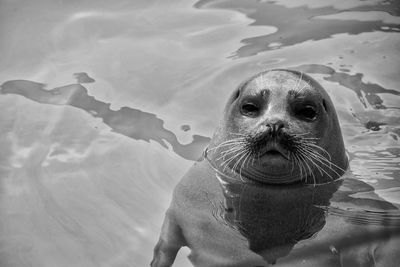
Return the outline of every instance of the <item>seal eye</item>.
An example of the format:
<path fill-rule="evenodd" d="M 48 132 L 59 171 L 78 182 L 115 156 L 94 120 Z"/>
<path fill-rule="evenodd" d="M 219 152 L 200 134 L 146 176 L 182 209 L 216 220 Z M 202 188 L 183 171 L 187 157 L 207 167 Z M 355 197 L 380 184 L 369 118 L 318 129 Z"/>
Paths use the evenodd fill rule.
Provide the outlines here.
<path fill-rule="evenodd" d="M 259 112 L 259 107 L 252 103 L 246 103 L 241 106 L 241 112 L 243 115 L 250 116 L 256 116 Z"/>
<path fill-rule="evenodd" d="M 317 116 L 317 112 L 315 108 L 315 107 L 308 105 L 304 106 L 299 108 L 295 111 L 297 116 L 298 115 L 301 118 L 306 120 L 311 121 L 315 120 Z"/>

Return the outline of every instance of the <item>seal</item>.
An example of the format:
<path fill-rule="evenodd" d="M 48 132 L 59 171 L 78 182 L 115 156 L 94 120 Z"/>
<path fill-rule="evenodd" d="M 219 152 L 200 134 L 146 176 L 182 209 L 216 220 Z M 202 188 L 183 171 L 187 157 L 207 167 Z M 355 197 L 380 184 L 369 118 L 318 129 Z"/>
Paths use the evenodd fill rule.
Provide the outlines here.
<path fill-rule="evenodd" d="M 231 175 L 237 173 L 241 179 L 248 179 L 271 184 L 286 184 L 299 182 L 308 183 L 324 183 L 337 179 L 345 172 L 348 162 L 335 109 L 329 96 L 320 84 L 306 74 L 297 71 L 276 69 L 260 73 L 246 81 L 233 93 L 226 106 L 223 118 L 210 143 L 206 156 L 215 168 Z"/>
<path fill-rule="evenodd" d="M 227 102 L 222 119 L 205 151 L 203 158 L 194 165 L 175 187 L 171 204 L 166 213 L 158 243 L 155 247 L 151 267 L 163 267 L 172 265 L 179 249 L 183 246 L 188 246 L 191 250 L 190 259 L 194 266 L 267 266 L 278 258 L 288 254 L 291 249 L 299 240 L 308 238 L 321 229 L 325 223 L 325 212 L 318 206 L 327 206 L 331 197 L 337 189 L 340 176 L 345 172 L 348 162 L 335 109 L 326 91 L 314 80 L 303 73 L 291 70 L 276 69 L 260 73 L 243 82 L 233 93 Z"/>

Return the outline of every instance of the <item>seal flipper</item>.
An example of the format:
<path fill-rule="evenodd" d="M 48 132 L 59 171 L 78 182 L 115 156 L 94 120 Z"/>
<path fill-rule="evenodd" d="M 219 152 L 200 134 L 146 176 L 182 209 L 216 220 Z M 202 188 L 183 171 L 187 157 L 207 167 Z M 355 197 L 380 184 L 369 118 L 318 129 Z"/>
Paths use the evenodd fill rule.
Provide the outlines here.
<path fill-rule="evenodd" d="M 162 227 L 160 237 L 158 242 L 154 249 L 154 254 L 153 259 L 151 263 L 151 267 L 167 267 L 172 266 L 173 263 L 180 248 L 185 245 L 185 243 L 181 228 L 177 223 L 174 216 L 172 215 L 171 211 L 167 211 Z"/>

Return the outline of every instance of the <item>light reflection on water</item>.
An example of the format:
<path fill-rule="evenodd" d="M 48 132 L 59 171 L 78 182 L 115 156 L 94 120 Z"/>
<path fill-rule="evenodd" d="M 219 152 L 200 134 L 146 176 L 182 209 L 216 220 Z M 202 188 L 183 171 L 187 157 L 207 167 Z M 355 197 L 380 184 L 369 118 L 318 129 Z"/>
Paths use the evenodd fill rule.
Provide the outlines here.
<path fill-rule="evenodd" d="M 248 76 L 267 68 L 290 67 L 309 73 L 325 87 L 335 103 L 350 160 L 351 176 L 370 186 L 353 192 L 352 199 L 365 204 L 357 211 L 373 209 L 368 199 L 386 201 L 397 209 L 400 202 L 399 138 L 400 134 L 399 46 L 400 32 L 399 8 L 395 1 L 335 1 L 331 3 L 308 0 L 294 2 L 286 1 L 160 1 L 119 1 L 85 1 L 80 3 L 45 1 L 35 2 L 1 2 L 0 7 L 1 60 L 0 69 L 1 96 L 0 130 L 0 266 L 146 266 L 150 261 L 165 211 L 168 206 L 174 186 L 201 153 L 219 120 L 227 97 L 236 85 Z M 331 214 L 346 217 L 345 210 L 358 208 L 339 201 L 332 204 Z M 178 256 L 176 266 L 188 266 L 184 253 Z M 370 223 L 371 213 L 361 213 L 357 218 Z M 375 220 L 382 210 L 374 210 Z"/>

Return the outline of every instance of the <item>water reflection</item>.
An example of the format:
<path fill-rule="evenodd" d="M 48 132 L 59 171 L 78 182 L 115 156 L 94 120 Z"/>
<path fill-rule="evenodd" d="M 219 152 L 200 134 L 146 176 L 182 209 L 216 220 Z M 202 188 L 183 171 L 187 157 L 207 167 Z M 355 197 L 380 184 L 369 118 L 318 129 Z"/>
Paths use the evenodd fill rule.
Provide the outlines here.
<path fill-rule="evenodd" d="M 249 249 L 262 256 L 268 263 L 273 264 L 280 258 L 289 254 L 295 244 L 302 240 L 310 238 L 324 227 L 325 223 L 325 213 L 321 206 L 328 206 L 330 198 L 337 189 L 341 182 L 331 183 L 314 187 L 315 186 L 262 186 L 255 184 L 232 183 L 225 181 L 221 177 L 221 182 L 224 198 L 222 207 L 224 211 L 223 215 L 225 220 L 233 227 L 239 231 L 249 241 Z"/>
<path fill-rule="evenodd" d="M 336 83 L 355 92 L 358 98 L 365 108 L 367 108 L 367 103 L 375 109 L 384 109 L 388 108 L 383 104 L 383 100 L 381 98 L 378 94 L 390 94 L 396 96 L 400 96 L 400 91 L 393 89 L 387 89 L 383 87 L 378 84 L 368 83 L 363 82 L 362 79 L 364 75 L 361 73 L 357 73 L 353 75 L 349 74 L 345 72 L 338 72 L 333 68 L 328 66 L 316 64 L 308 64 L 295 67 L 294 69 L 308 73 L 313 74 L 322 74 L 329 75 L 323 78 L 331 82 Z M 390 107 L 398 109 L 400 107 Z"/>
<path fill-rule="evenodd" d="M 227 1 L 201 0 L 197 2 L 196 7 L 201 8 L 212 6 L 223 9 L 239 10 L 255 21 L 252 25 L 268 25 L 277 27 L 280 30 L 272 34 L 248 38 L 241 41 L 245 44 L 235 54 L 239 57 L 245 57 L 257 54 L 261 52 L 294 45 L 311 40 L 321 40 L 329 38 L 334 35 L 342 33 L 355 34 L 378 31 L 391 32 L 400 32 L 399 20 L 394 19 L 386 21 L 381 18 L 372 18 L 368 21 L 364 21 L 365 11 L 384 11 L 390 18 L 390 14 L 396 17 L 400 11 L 398 4 L 395 0 L 376 3 L 375 5 L 368 4 L 342 9 L 336 8 L 334 3 L 325 3 L 325 6 L 321 6 L 312 8 L 307 2 L 301 3 L 297 6 L 286 7 L 288 1 L 253 1 L 241 0 Z M 353 11 L 352 15 L 342 17 L 334 15 L 343 11 L 349 12 Z M 323 18 L 327 15 L 333 15 L 328 20 Z M 358 14 L 354 11 L 363 11 Z"/>
<path fill-rule="evenodd" d="M 37 102 L 46 104 L 61 105 L 69 105 L 86 111 L 94 117 L 102 119 L 104 123 L 110 127 L 116 132 L 137 140 L 154 141 L 167 148 L 166 141 L 178 155 L 190 160 L 196 160 L 200 157 L 203 147 L 208 143 L 209 138 L 198 135 L 193 135 L 193 141 L 189 144 L 184 145 L 179 142 L 175 134 L 171 131 L 164 128 L 164 122 L 154 114 L 128 107 L 123 107 L 116 111 L 112 110 L 109 103 L 102 102 L 89 95 L 87 89 L 80 84 L 72 84 L 47 90 L 44 84 L 25 80 L 15 80 L 6 82 L 1 85 L 1 94 L 13 94 L 20 95 Z M 93 79 L 83 73 L 77 73 L 75 76 L 79 82 L 92 82 Z"/>
<path fill-rule="evenodd" d="M 395 250 L 380 251 L 391 242 L 400 243 L 400 213 L 396 206 L 376 196 L 374 199 L 361 196 L 366 193 L 374 194 L 374 187 L 351 177 L 350 172 L 342 179 L 327 184 L 312 186 L 308 185 L 274 186 L 242 181 L 216 172 L 206 161 L 197 162 L 175 189 L 173 200 L 165 218 L 160 240 L 155 250 L 155 257 L 152 266 L 169 266 L 173 261 L 177 252 L 181 246 L 188 246 L 191 250 L 190 258 L 194 266 L 268 266 L 273 263 L 279 266 L 287 266 L 307 260 L 311 266 L 343 266 L 361 266 L 359 265 L 345 265 L 350 263 L 359 264 L 365 260 L 365 256 L 375 258 L 379 255 L 385 255 L 388 259 L 396 257 Z M 389 260 L 379 259 L 383 266 L 391 266 Z M 375 247 L 376 251 L 371 251 L 369 247 Z"/>

